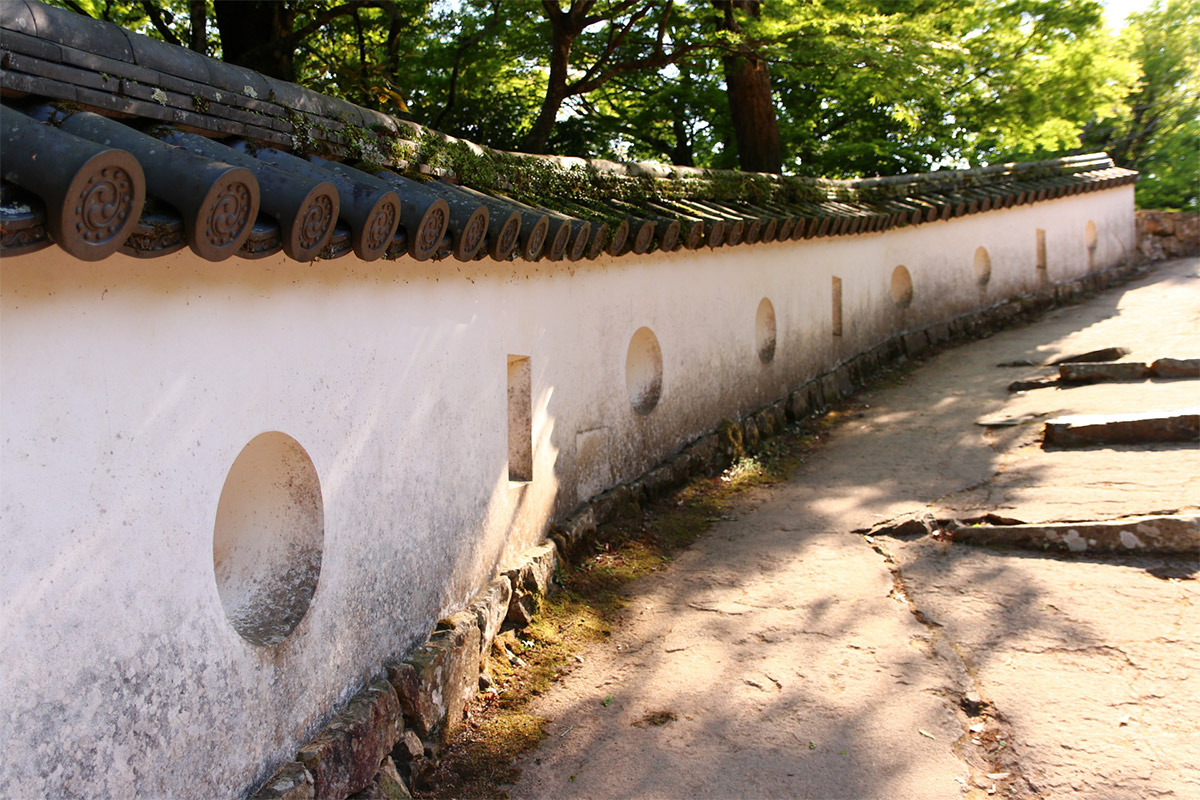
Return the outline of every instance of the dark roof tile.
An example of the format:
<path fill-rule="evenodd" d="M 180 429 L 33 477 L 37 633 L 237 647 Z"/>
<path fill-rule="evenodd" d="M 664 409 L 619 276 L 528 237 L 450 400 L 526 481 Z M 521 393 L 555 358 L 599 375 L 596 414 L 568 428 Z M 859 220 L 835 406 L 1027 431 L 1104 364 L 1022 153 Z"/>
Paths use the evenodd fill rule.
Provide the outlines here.
<path fill-rule="evenodd" d="M 135 63 L 144 68 L 196 82 L 207 83 L 210 79 L 207 58 L 198 53 L 132 32 L 127 32 L 127 39 L 132 50 Z"/>
<path fill-rule="evenodd" d="M 118 60 L 75 48 L 63 46 L 60 53 L 62 62 L 82 69 L 137 81 L 149 84 L 157 83 L 161 78 L 160 74 L 152 70 L 133 63 Z"/>
<path fill-rule="evenodd" d="M 0 30 L 0 48 L 53 62 L 59 62 L 63 61 L 62 46 L 19 31 L 10 29 L 5 24 Z M 0 3 L 0 15 L 4 14 L 11 6 L 18 6 L 25 7 L 23 3 L 6 3 Z"/>
<path fill-rule="evenodd" d="M 306 156 L 368 159 L 427 182 L 429 175 L 444 178 L 424 185 L 398 176 L 392 182 L 401 196 L 405 224 L 421 229 L 417 238 L 401 228 L 387 250 L 421 258 L 451 254 L 464 261 L 484 252 L 505 260 L 519 242 L 527 258 L 539 257 L 543 222 L 553 219 L 548 255 L 553 260 L 681 247 L 716 246 L 872 232 L 1123 185 L 1137 180 L 1136 172 L 1116 168 L 1105 154 L 1087 154 L 1034 163 L 1004 163 L 976 169 L 853 180 L 829 180 L 714 171 L 648 162 L 625 164 L 599 159 L 527 155 L 497 151 L 288 83 L 30 0 L 0 2 L 0 89 L 5 97 L 38 102 L 69 101 L 115 116 L 170 123 L 209 137 L 236 135 Z M 252 257 L 280 249 L 280 228 L 264 215 L 240 252 Z M 459 168 L 467 175 L 486 173 L 496 176 L 485 185 L 456 188 Z M 324 257 L 343 255 L 342 238 L 332 232 Z M 287 222 L 287 253 L 300 254 L 293 223 Z M 484 206 L 490 207 L 490 240 L 484 249 Z M 129 246 L 151 248 L 151 240 L 140 233 Z M 470 158 L 487 160 L 487 170 L 471 170 Z"/>
<path fill-rule="evenodd" d="M 76 87 L 66 83 L 4 69 L 0 69 L 0 84 L 6 93 L 15 92 L 32 95 L 46 95 L 57 99 L 76 101 L 78 91 Z"/>
<path fill-rule="evenodd" d="M 30 1 L 28 6 L 35 23 L 35 35 L 45 40 L 87 51 L 120 61 L 133 62 L 133 53 L 126 32 L 121 28 L 69 11 Z"/>
<path fill-rule="evenodd" d="M 29 36 L 37 36 L 36 18 L 30 6 L 22 0 L 7 0 L 0 4 L 0 29 L 17 32 Z M 4 41 L 4 37 L 0 36 L 0 42 Z"/>

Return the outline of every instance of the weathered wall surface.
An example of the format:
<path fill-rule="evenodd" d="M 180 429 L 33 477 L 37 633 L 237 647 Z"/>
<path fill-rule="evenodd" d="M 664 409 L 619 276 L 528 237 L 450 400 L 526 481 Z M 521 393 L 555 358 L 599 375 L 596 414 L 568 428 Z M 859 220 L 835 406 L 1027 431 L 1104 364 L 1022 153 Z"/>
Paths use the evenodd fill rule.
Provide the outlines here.
<path fill-rule="evenodd" d="M 304 266 L 278 259 L 207 264 L 183 254 L 146 262 L 117 256 L 96 264 L 73 262 L 56 249 L 3 261 L 0 311 L 1 515 L 0 734 L 8 744 L 0 796 L 220 797 L 244 794 L 306 741 L 379 664 L 421 642 L 437 618 L 464 605 L 507 558 L 542 538 L 550 521 L 609 485 L 634 478 L 717 423 L 780 399 L 792 388 L 892 335 L 1121 262 L 1135 248 L 1131 186 L 882 233 L 571 264 L 358 262 L 351 257 Z M 281 612 L 258 622 L 293 631 L 277 645 L 252 644 L 225 613 L 233 596 Z M 509 447 L 531 436 L 533 481 L 510 480 Z M 320 578 L 305 611 L 304 562 L 319 550 Z M 661 360 L 658 404 L 640 414 L 630 400 L 645 402 Z M 834 335 L 834 278 L 841 283 L 841 335 Z M 527 380 L 528 414 L 510 413 L 510 398 L 523 398 Z M 510 440 L 509 423 L 528 417 L 531 429 Z M 1038 229 L 1045 232 L 1045 270 L 1038 270 Z"/>

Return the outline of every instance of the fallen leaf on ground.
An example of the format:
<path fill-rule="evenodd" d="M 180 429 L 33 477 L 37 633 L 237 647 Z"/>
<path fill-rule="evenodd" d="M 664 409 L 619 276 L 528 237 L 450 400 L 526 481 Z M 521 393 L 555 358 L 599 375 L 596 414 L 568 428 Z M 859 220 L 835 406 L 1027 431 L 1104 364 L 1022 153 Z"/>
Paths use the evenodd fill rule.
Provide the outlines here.
<path fill-rule="evenodd" d="M 919 734 L 930 739 L 935 739 L 935 737 L 930 733 L 923 729 L 918 729 Z"/>

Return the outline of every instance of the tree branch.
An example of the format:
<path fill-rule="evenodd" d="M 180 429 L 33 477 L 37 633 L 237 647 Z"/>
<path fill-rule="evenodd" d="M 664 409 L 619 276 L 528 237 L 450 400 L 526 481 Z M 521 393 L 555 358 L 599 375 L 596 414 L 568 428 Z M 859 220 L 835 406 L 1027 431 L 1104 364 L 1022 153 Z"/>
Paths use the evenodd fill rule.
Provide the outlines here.
<path fill-rule="evenodd" d="M 630 60 L 616 64 L 602 73 L 590 79 L 583 78 L 567 87 L 567 96 L 586 93 L 594 90 L 618 75 L 635 70 L 656 68 L 677 62 L 687 55 L 708 48 L 706 44 L 695 43 L 679 47 L 669 53 L 657 54 L 647 58 Z"/>
<path fill-rule="evenodd" d="M 383 0 L 352 0 L 352 1 L 327 10 L 316 17 L 304 26 L 277 40 L 266 42 L 259 46 L 248 51 L 246 55 L 256 54 L 260 51 L 276 48 L 295 48 L 302 40 L 319 30 L 337 17 L 354 14 L 358 9 L 367 8 L 377 8 L 386 9 L 389 4 Z"/>
<path fill-rule="evenodd" d="M 73 0 L 63 0 L 64 4 L 71 10 L 78 14 L 82 15 L 89 18 L 92 18 L 90 14 Z"/>
<path fill-rule="evenodd" d="M 605 50 L 588 69 L 581 80 L 587 82 L 595 73 L 611 56 L 624 40 L 635 23 L 648 13 L 651 6 L 646 5 L 633 15 L 618 32 L 614 26 L 610 26 L 608 39 Z"/>
<path fill-rule="evenodd" d="M 182 45 L 180 40 L 165 22 L 162 15 L 162 10 L 155 4 L 147 0 L 141 0 L 140 4 L 147 14 L 156 30 L 163 36 L 164 40 L 171 44 L 178 46 Z"/>
<path fill-rule="evenodd" d="M 457 83 L 463 58 L 468 49 L 472 48 L 485 38 L 500 23 L 500 0 L 492 0 L 492 16 L 486 25 L 474 35 L 465 39 L 456 50 L 447 93 L 447 99 L 440 112 L 431 125 L 435 129 L 440 127 L 443 120 L 455 105 Z"/>

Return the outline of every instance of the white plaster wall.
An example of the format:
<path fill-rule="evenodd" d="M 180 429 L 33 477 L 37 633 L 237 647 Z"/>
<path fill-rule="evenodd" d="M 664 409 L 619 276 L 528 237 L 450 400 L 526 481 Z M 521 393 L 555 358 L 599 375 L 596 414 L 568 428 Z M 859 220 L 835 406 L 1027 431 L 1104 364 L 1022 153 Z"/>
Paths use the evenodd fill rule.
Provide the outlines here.
<path fill-rule="evenodd" d="M 602 487 L 634 478 L 724 418 L 746 413 L 900 330 L 927 325 L 1036 287 L 1035 229 L 1046 229 L 1050 282 L 1076 277 L 1090 269 L 1083 231 L 1091 219 L 1100 231 L 1092 268 L 1111 266 L 1133 250 L 1132 186 L 886 233 L 572 264 L 357 262 L 352 257 L 302 266 L 279 258 L 206 264 L 184 254 L 144 261 L 117 256 L 95 265 L 72 261 L 56 248 L 0 264 L 0 522 L 0 736 L 7 744 L 0 796 L 214 798 L 244 795 L 308 739 L 384 660 L 417 645 L 442 613 L 460 607 L 491 577 L 500 561 L 542 538 L 549 521 Z M 310 609 L 289 640 L 269 649 L 250 645 L 227 623 L 213 576 L 213 525 L 226 473 L 245 444 L 264 431 L 282 431 L 306 448 L 320 479 L 325 518 L 322 572 Z M 508 482 L 507 355 L 531 357 L 535 472 L 531 484 Z M 665 362 L 661 401 L 650 415 L 636 415 L 627 401 L 624 363 L 630 336 L 643 325 L 657 334 Z M 765 366 L 757 356 L 753 321 L 763 296 L 774 304 L 778 333 L 775 358 Z M 888 294 L 892 269 L 900 263 L 913 274 L 914 302 L 899 311 Z M 844 336 L 830 335 L 832 276 L 843 279 Z M 984 291 L 975 284 L 972 258 L 980 244 L 990 251 L 993 278 Z"/>

